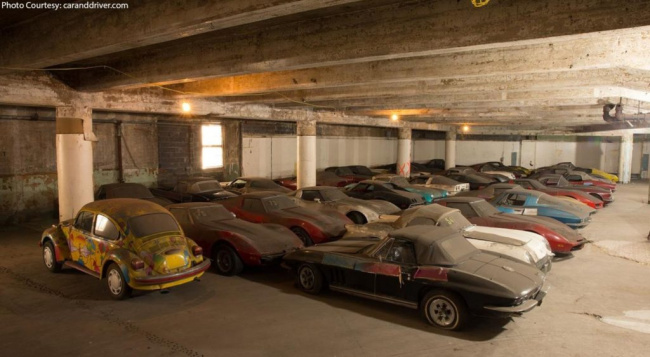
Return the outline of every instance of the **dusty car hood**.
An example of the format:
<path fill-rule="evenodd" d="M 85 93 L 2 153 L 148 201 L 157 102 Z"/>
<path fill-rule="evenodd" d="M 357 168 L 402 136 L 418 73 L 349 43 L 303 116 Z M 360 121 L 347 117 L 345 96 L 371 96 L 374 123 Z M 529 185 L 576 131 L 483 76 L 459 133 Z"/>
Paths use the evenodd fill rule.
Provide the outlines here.
<path fill-rule="evenodd" d="M 171 236 L 167 235 L 142 239 L 133 239 L 132 248 L 137 255 L 141 257 L 146 265 L 145 270 L 150 270 L 159 274 L 167 274 L 181 271 L 190 267 L 192 263 L 192 259 L 187 244 L 185 237 L 177 235 Z"/>
<path fill-rule="evenodd" d="M 534 266 L 521 263 L 487 253 L 481 252 L 470 257 L 470 258 L 455 266 L 457 270 L 480 277 L 487 280 L 494 282 L 509 290 L 513 293 L 518 296 L 537 287 L 541 287 L 544 281 L 544 274 Z"/>
<path fill-rule="evenodd" d="M 387 201 L 381 200 L 364 200 L 351 197 L 348 197 L 334 202 L 341 202 L 351 206 L 359 206 L 368 208 L 374 211 L 380 215 L 383 214 L 390 214 L 401 211 L 398 207 L 391 203 Z"/>
<path fill-rule="evenodd" d="M 231 232 L 248 238 L 254 245 L 260 253 L 272 253 L 281 252 L 302 246 L 301 240 L 287 229 L 282 230 L 274 230 L 263 224 L 257 224 L 238 219 L 231 219 L 212 222 L 204 225 L 209 229 Z"/>
<path fill-rule="evenodd" d="M 505 213 L 490 215 L 489 218 L 501 222 L 523 222 L 535 224 L 540 224 L 558 233 L 571 242 L 575 242 L 585 239 L 577 231 L 562 223 L 554 219 L 549 217 L 537 216 L 521 215 Z"/>
<path fill-rule="evenodd" d="M 281 219 L 301 219 L 309 222 L 317 227 L 320 227 L 323 232 L 331 236 L 337 236 L 345 231 L 345 225 L 347 222 L 341 218 L 331 216 L 320 211 L 306 209 L 301 207 L 295 207 L 271 212 L 270 215 L 274 216 Z"/>

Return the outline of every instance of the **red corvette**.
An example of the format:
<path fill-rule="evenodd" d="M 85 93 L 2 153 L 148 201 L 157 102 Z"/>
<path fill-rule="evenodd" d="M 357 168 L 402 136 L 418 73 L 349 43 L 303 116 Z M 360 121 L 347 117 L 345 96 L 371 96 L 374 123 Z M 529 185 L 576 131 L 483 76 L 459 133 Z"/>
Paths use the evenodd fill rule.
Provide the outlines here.
<path fill-rule="evenodd" d="M 600 199 L 606 206 L 614 200 L 611 190 L 602 187 L 594 186 L 581 186 L 571 185 L 563 176 L 554 174 L 550 174 L 546 175 L 541 175 L 535 179 L 545 185 L 565 189 L 576 190 L 588 193 L 589 194 Z"/>
<path fill-rule="evenodd" d="M 554 219 L 546 217 L 521 215 L 504 213 L 500 212 L 493 206 L 483 199 L 471 197 L 456 197 L 443 198 L 435 203 L 452 208 L 459 209 L 464 216 L 472 223 L 481 226 L 512 229 L 522 230 L 537 233 L 547 239 L 554 253 L 566 254 L 576 250 L 582 249 L 587 240 L 574 230 L 562 223 Z"/>
<path fill-rule="evenodd" d="M 334 173 L 329 171 L 322 171 L 316 173 L 316 186 L 323 186 L 344 187 L 347 185 L 355 182 L 354 180 L 340 177 Z M 297 190 L 297 181 L 296 177 L 289 177 L 291 178 L 286 178 L 274 180 L 277 183 L 281 185 L 294 191 Z"/>
<path fill-rule="evenodd" d="M 294 199 L 276 192 L 254 192 L 218 202 L 230 211 L 236 214 L 238 218 L 255 223 L 276 223 L 291 229 L 303 242 L 306 246 L 335 240 L 341 237 L 346 231 L 345 224 L 354 224 L 351 220 L 336 211 L 317 211 L 298 206 Z"/>
<path fill-rule="evenodd" d="M 594 178 L 588 174 L 584 172 L 578 171 L 570 171 L 563 175 L 570 184 L 578 186 L 595 186 L 605 188 L 610 190 L 615 191 L 616 187 L 616 184 L 610 181 L 608 182 L 604 180 Z"/>
<path fill-rule="evenodd" d="M 237 218 L 220 204 L 204 202 L 194 202 L 169 205 L 166 207 L 177 219 L 186 235 L 191 237 L 203 250 L 205 255 L 212 258 L 214 266 L 220 274 L 229 276 L 239 274 L 245 266 L 256 266 L 269 264 L 278 261 L 287 253 L 303 247 L 301 240 L 286 227 L 275 224 L 255 224 Z"/>
<path fill-rule="evenodd" d="M 509 182 L 517 184 L 526 189 L 535 190 L 554 196 L 566 197 L 574 199 L 591 207 L 597 209 L 603 208 L 604 204 L 601 200 L 586 193 L 580 191 L 563 189 L 559 187 L 549 187 L 534 179 L 516 179 Z"/>

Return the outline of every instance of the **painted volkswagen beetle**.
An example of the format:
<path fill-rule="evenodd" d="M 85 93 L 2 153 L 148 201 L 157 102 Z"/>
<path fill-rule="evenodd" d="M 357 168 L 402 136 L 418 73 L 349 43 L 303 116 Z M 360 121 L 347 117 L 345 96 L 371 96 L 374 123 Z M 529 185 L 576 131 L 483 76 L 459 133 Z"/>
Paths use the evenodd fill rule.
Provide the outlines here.
<path fill-rule="evenodd" d="M 420 310 L 428 322 L 434 326 L 449 330 L 460 330 L 474 314 L 485 314 L 501 316 L 516 316 L 531 310 L 541 303 L 548 289 L 544 273 L 532 266 L 501 256 L 479 250 L 472 245 L 456 229 L 430 226 L 413 226 L 391 232 L 388 236 L 378 241 L 363 239 L 341 240 L 303 249 L 287 254 L 284 258 L 284 264 L 296 274 L 298 286 L 307 293 L 316 294 L 327 288 L 336 291 Z"/>
<path fill-rule="evenodd" d="M 490 202 L 501 212 L 551 217 L 573 228 L 580 228 L 584 227 L 590 223 L 592 218 L 589 216 L 597 211 L 579 202 L 573 202 L 567 199 L 560 199 L 538 191 L 524 190 L 506 190 Z"/>
<path fill-rule="evenodd" d="M 132 289 L 145 290 L 160 290 L 187 283 L 199 278 L 210 267 L 210 261 L 203 258 L 201 247 L 190 239 L 185 237 L 181 228 L 172 215 L 162 207 L 154 203 L 137 199 L 107 199 L 86 204 L 78 213 L 75 219 L 65 221 L 44 231 L 40 243 L 42 247 L 45 266 L 52 272 L 59 272 L 63 266 L 71 267 L 105 281 L 108 292 L 113 299 L 122 299 L 128 297 Z"/>

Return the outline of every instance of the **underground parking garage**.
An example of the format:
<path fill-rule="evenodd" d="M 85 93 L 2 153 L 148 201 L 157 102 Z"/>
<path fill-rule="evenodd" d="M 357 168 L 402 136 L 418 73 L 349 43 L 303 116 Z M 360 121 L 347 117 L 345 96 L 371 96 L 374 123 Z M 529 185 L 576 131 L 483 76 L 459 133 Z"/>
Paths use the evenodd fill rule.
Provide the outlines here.
<path fill-rule="evenodd" d="M 648 48 L 650 1 L 547 1 L 479 0 L 401 1 L 310 0 L 190 2 L 146 1 L 113 2 L 52 1 L 39 7 L 4 1 L 0 8 L 0 331 L 0 354 L 34 356 L 52 352 L 60 355 L 327 356 L 522 355 L 645 356 L 650 323 L 650 245 L 648 159 L 650 152 Z"/>

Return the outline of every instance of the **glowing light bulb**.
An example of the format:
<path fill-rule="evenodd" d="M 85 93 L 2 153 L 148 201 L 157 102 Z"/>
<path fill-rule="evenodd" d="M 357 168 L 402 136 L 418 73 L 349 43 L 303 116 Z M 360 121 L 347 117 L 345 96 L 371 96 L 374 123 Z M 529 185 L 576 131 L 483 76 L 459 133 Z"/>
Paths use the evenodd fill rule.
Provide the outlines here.
<path fill-rule="evenodd" d="M 187 113 L 191 111 L 191 107 L 189 103 L 187 102 L 183 102 L 182 105 L 182 111 Z"/>
<path fill-rule="evenodd" d="M 470 128 L 469 126 L 465 124 L 464 126 L 463 124 L 462 131 L 464 132 L 468 132 Z"/>
<path fill-rule="evenodd" d="M 393 121 L 397 121 L 399 118 L 400 117 L 396 114 L 393 114 L 391 117 L 391 118 Z"/>

